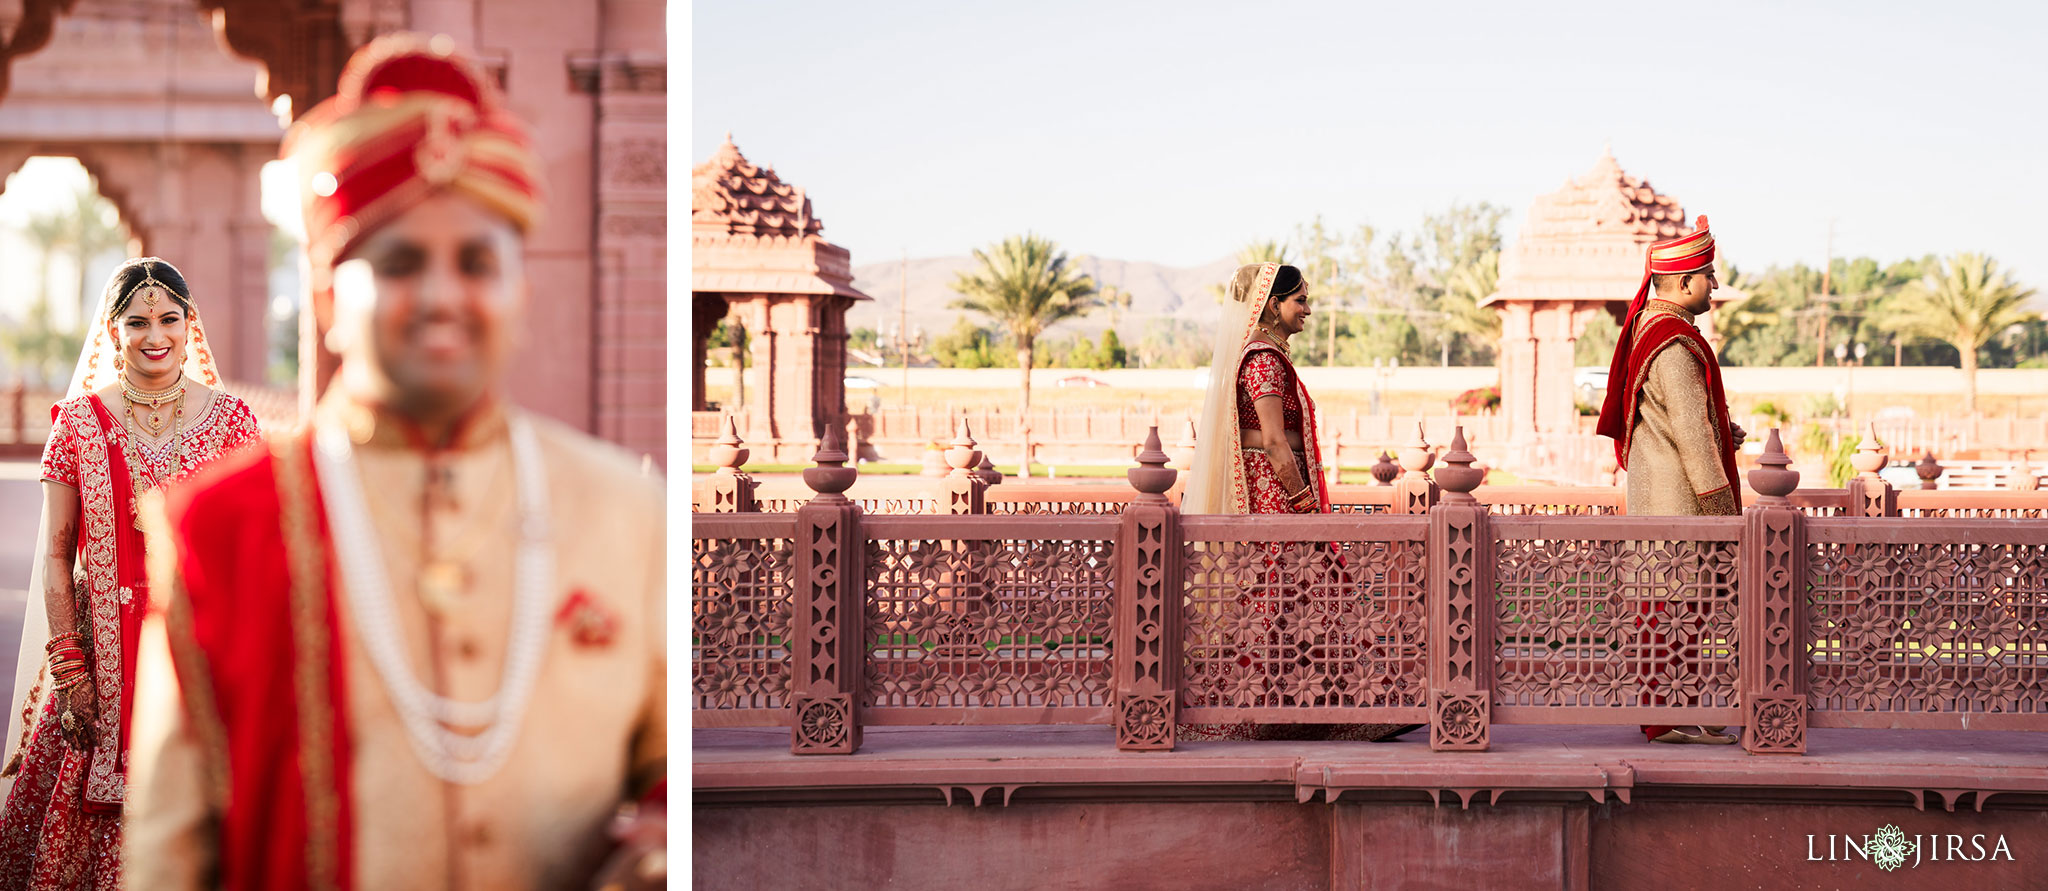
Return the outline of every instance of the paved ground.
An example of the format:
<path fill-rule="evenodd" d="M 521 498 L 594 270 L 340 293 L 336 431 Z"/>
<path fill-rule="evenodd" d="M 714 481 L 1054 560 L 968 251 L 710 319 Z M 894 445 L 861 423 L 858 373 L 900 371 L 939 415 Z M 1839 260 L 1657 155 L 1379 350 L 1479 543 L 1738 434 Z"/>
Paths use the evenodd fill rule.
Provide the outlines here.
<path fill-rule="evenodd" d="M 29 583 L 30 559 L 35 550 L 34 536 L 38 528 L 41 506 L 40 486 L 32 463 L 0 462 L 0 694 L 4 694 L 3 702 L 14 702 L 12 685 L 26 603 L 26 589 Z"/>

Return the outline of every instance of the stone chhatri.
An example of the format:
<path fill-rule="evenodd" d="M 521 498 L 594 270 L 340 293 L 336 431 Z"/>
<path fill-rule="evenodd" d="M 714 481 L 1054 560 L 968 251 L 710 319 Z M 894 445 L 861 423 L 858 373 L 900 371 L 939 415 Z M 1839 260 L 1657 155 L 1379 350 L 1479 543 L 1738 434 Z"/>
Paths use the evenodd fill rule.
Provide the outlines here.
<path fill-rule="evenodd" d="M 1560 466 L 1581 436 L 1577 406 L 1576 341 L 1603 311 L 1619 322 L 1642 280 L 1646 247 L 1651 243 L 1691 232 L 1682 202 L 1623 169 L 1611 152 L 1604 152 L 1587 173 L 1566 181 L 1561 189 L 1535 198 L 1512 248 L 1501 256 L 1498 289 L 1481 303 L 1500 311 L 1502 327 L 1498 361 L 1503 382 L 1501 411 L 1508 419 L 1509 464 L 1519 472 L 1560 481 L 1595 482 L 1590 478 L 1574 478 L 1589 468 Z M 1697 323 L 1710 343 L 1716 342 L 1713 313 L 1707 313 Z M 1718 305 L 1740 297 L 1725 281 L 1712 300 Z"/>
<path fill-rule="evenodd" d="M 748 161 L 728 135 L 709 160 L 692 169 L 692 308 L 695 324 L 692 347 L 692 410 L 710 410 L 703 379 L 709 332 L 722 320 L 746 330 L 746 373 L 730 407 L 761 459 L 773 461 L 803 460 L 821 428 L 844 424 L 846 312 L 854 301 L 871 299 L 853 286 L 849 251 L 825 240 L 805 189 L 783 181 L 773 170 Z"/>
<path fill-rule="evenodd" d="M 758 166 L 745 159 L 729 134 L 708 161 L 692 169 L 692 232 L 716 232 L 725 234 L 797 238 L 822 235 L 822 222 L 813 215 L 810 200 L 803 189 L 783 182 L 772 168 Z"/>

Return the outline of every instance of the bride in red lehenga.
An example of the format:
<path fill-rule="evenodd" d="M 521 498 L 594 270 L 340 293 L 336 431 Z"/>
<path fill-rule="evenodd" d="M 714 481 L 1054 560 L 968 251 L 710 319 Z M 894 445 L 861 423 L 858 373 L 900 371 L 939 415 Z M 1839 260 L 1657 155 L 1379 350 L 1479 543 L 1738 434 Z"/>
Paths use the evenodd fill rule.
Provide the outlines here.
<path fill-rule="evenodd" d="M 52 409 L 53 428 L 40 465 L 45 501 L 15 689 L 28 691 L 10 718 L 4 813 L 0 811 L 0 889 L 119 889 L 123 805 L 137 633 L 149 600 L 137 503 L 141 495 L 182 479 L 222 454 L 259 441 L 258 424 L 245 402 L 223 391 L 188 286 L 177 269 L 157 258 L 130 259 L 112 274 L 65 398 Z"/>
<path fill-rule="evenodd" d="M 1233 276 L 1223 308 L 1202 416 L 1197 454 L 1180 508 L 1187 514 L 1250 514 L 1329 513 L 1330 505 L 1322 474 L 1314 404 L 1291 361 L 1288 338 L 1304 329 L 1310 311 L 1305 280 L 1297 267 L 1275 263 L 1242 265 Z M 1175 734 L 1182 739 L 1302 739 L 1375 741 L 1392 738 L 1419 726 L 1378 724 L 1327 725 L 1235 723 L 1231 724 L 1179 724 Z M 1273 619 L 1292 607 L 1269 591 L 1246 592 L 1237 597 L 1239 606 L 1264 617 L 1255 635 L 1263 640 L 1236 643 L 1262 652 L 1280 634 Z M 1236 660 L 1253 671 L 1279 671 L 1278 665 L 1256 664 L 1248 651 Z M 1266 574 L 1277 583 L 1279 547 L 1273 547 Z"/>

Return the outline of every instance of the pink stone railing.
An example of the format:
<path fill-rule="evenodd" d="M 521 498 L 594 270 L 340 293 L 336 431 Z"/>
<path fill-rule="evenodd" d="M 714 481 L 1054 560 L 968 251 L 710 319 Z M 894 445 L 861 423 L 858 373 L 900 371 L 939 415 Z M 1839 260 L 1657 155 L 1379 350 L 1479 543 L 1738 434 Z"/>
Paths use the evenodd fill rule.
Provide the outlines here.
<path fill-rule="evenodd" d="M 857 478 L 832 431 L 805 479 L 818 494 L 788 514 L 751 514 L 751 482 L 730 463 L 699 489 L 699 503 L 719 512 L 693 515 L 693 717 L 699 726 L 790 726 L 795 753 L 852 753 L 864 724 L 1109 723 L 1121 749 L 1172 749 L 1180 723 L 1427 723 L 1435 750 L 1485 750 L 1496 723 L 1743 725 L 1749 752 L 1803 753 L 1806 727 L 2048 729 L 2048 519 L 1902 518 L 1904 511 L 1955 510 L 1956 492 L 1893 490 L 1873 473 L 1881 454 L 1858 455 L 1864 473 L 1842 490 L 1800 490 L 1774 429 L 1741 517 L 1504 514 L 1475 497 L 1481 472 L 1459 436 L 1439 468 L 1425 449 L 1405 450 L 1402 475 L 1372 489 L 1375 513 L 1302 516 L 1182 516 L 1169 496 L 1176 478 L 1154 436 L 1142 451 L 1116 515 L 992 516 L 971 437 L 958 437 L 935 497 L 945 516 L 869 516 L 843 494 Z M 2001 493 L 2003 512 L 2040 510 L 2041 494 Z M 1503 508 L 1538 500 L 1499 491 Z"/>

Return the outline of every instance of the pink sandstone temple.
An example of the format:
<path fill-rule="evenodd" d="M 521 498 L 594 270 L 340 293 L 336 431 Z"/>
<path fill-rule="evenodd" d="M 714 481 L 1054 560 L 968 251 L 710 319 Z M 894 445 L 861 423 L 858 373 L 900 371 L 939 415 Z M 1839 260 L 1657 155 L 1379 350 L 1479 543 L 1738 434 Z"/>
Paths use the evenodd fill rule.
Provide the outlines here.
<path fill-rule="evenodd" d="M 827 425 L 845 425 L 846 314 L 855 301 L 871 299 L 853 287 L 849 251 L 825 240 L 805 190 L 782 181 L 773 169 L 757 166 L 743 156 L 729 135 L 712 157 L 692 171 L 693 434 L 714 435 L 717 413 L 708 411 L 704 387 L 707 337 L 721 319 L 746 332 L 745 366 L 733 404 L 727 406 L 759 460 L 775 464 L 808 460 Z"/>
<path fill-rule="evenodd" d="M 1691 232 L 1691 223 L 1677 198 L 1657 192 L 1648 181 L 1626 173 L 1610 152 L 1604 152 L 1591 170 L 1533 202 L 1512 250 L 1502 257 L 1498 291 L 1482 303 L 1499 311 L 1502 323 L 1499 359 L 1503 411 L 1508 425 L 1510 465 L 1539 472 L 1566 460 L 1583 459 L 1568 446 L 1585 442 L 1590 428 L 1576 412 L 1574 384 L 1576 342 L 1596 315 L 1605 312 L 1619 323 L 1643 276 L 1644 251 L 1649 243 Z M 1712 298 L 1717 307 L 1744 296 L 1724 286 Z M 1699 319 L 1704 334 L 1718 347 L 1712 312 Z"/>

